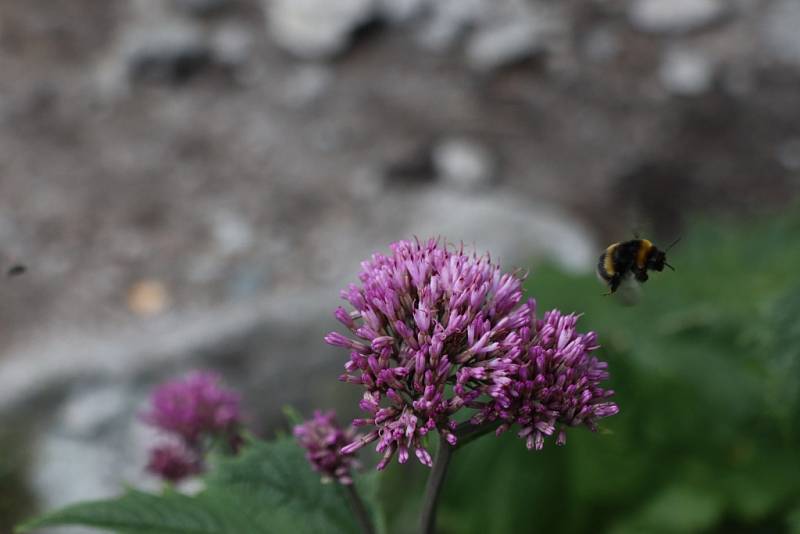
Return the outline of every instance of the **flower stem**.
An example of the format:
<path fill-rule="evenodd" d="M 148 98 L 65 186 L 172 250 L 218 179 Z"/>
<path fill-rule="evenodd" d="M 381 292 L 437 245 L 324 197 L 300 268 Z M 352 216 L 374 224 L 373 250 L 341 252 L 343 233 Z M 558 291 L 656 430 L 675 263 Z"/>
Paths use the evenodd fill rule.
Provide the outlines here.
<path fill-rule="evenodd" d="M 438 500 L 452 455 L 456 450 L 483 435 L 497 429 L 500 425 L 501 421 L 492 421 L 476 425 L 466 422 L 459 425 L 455 430 L 455 434 L 458 440 L 456 446 L 450 445 L 444 437 L 440 436 L 439 447 L 432 469 L 428 479 L 421 511 L 420 524 L 420 533 L 425 534 L 433 534 L 435 530 L 435 523 Z"/>
<path fill-rule="evenodd" d="M 435 530 L 436 511 L 438 503 L 439 496 L 450 460 L 455 448 L 448 443 L 443 437 L 440 437 L 440 444 L 426 488 L 420 518 L 420 533 L 425 534 L 433 534 Z"/>
<path fill-rule="evenodd" d="M 462 423 L 456 427 L 455 432 L 458 441 L 456 447 L 458 449 L 468 444 L 478 438 L 490 432 L 494 431 L 501 425 L 501 421 L 490 421 L 475 425 L 468 422 Z"/>
<path fill-rule="evenodd" d="M 354 484 L 342 484 L 341 487 L 343 487 L 348 500 L 354 514 L 363 534 L 375 534 L 375 530 L 372 523 L 369 513 L 363 501 L 358 494 Z"/>

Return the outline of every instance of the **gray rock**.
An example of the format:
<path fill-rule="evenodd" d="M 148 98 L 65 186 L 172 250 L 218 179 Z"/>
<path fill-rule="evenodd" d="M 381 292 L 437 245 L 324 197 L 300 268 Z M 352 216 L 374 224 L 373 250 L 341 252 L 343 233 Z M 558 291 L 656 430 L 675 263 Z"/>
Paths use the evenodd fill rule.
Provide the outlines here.
<path fill-rule="evenodd" d="M 285 79 L 283 86 L 283 100 L 289 107 L 298 108 L 303 108 L 312 104 L 321 98 L 329 88 L 333 80 L 333 73 L 331 69 L 323 65 L 317 64 L 305 64 L 294 68 Z"/>
<path fill-rule="evenodd" d="M 215 243 L 218 254 L 222 256 L 229 256 L 242 253 L 249 249 L 252 245 L 255 239 L 253 227 L 249 221 L 233 210 L 225 209 L 218 209 L 208 216 L 208 221 L 213 239 Z"/>
<path fill-rule="evenodd" d="M 458 138 L 451 138 L 443 141 L 434 148 L 432 156 L 435 169 L 437 174 L 445 183 L 463 190 L 473 190 L 484 187 L 491 183 L 494 177 L 494 159 L 488 149 L 476 142 L 468 139 Z"/>
<path fill-rule="evenodd" d="M 391 23 L 403 23 L 421 14 L 430 5 L 430 0 L 377 0 L 377 6 L 378 12 L 382 19 L 386 20 Z"/>
<path fill-rule="evenodd" d="M 129 78 L 134 81 L 149 80 L 178 83 L 187 80 L 211 62 L 212 50 L 199 30 L 189 25 L 175 24 L 158 28 L 142 29 L 129 35 L 123 49 L 123 53 Z"/>
<path fill-rule="evenodd" d="M 239 66 L 245 63 L 251 54 L 253 43 L 253 37 L 250 32 L 246 27 L 239 25 L 227 24 L 216 29 L 211 36 L 211 46 L 214 60 L 219 64 L 233 66 Z"/>
<path fill-rule="evenodd" d="M 529 266 L 532 259 L 550 258 L 570 272 L 588 272 L 593 268 L 595 259 L 595 248 L 586 230 L 558 210 L 539 205 L 523 202 L 516 198 L 501 193 L 481 195 L 468 195 L 462 192 L 441 188 L 432 191 L 415 204 L 415 208 L 406 213 L 405 236 L 443 236 L 453 242 L 464 242 L 475 246 L 482 251 L 489 250 L 506 270 L 518 266 Z"/>
<path fill-rule="evenodd" d="M 205 15 L 219 11 L 229 6 L 231 0 L 173 0 L 176 6 L 180 9 L 186 12 L 197 15 Z"/>
<path fill-rule="evenodd" d="M 184 82 L 211 62 L 213 52 L 201 28 L 193 23 L 169 17 L 152 19 L 152 15 L 141 18 L 133 17 L 128 25 L 121 29 L 116 41 L 97 67 L 96 76 L 99 92 L 104 95 L 114 96 L 126 93 L 131 82 L 146 80 L 173 83 Z"/>
<path fill-rule="evenodd" d="M 767 58 L 800 67 L 800 3 L 796 0 L 776 0 L 769 4 L 761 24 L 761 39 L 763 51 Z"/>
<path fill-rule="evenodd" d="M 60 412 L 59 418 L 64 434 L 70 437 L 90 439 L 102 432 L 110 423 L 114 423 L 118 418 L 120 414 L 126 412 L 130 406 L 130 394 L 122 384 L 108 384 L 85 391 L 83 387 L 67 400 Z"/>
<path fill-rule="evenodd" d="M 721 0 L 634 0 L 629 9 L 629 19 L 634 26 L 641 31 L 659 33 L 683 33 L 701 28 L 720 19 L 727 11 L 726 4 Z"/>
<path fill-rule="evenodd" d="M 486 10 L 485 0 L 442 0 L 433 2 L 429 1 L 429 14 L 422 23 L 417 35 L 417 42 L 426 49 L 441 51 L 451 47 L 467 28 L 474 25 Z"/>
<path fill-rule="evenodd" d="M 800 171 L 800 138 L 797 137 L 791 138 L 781 143 L 777 149 L 777 157 L 782 166 L 788 170 L 793 171 Z"/>
<path fill-rule="evenodd" d="M 375 0 L 264 0 L 269 32 L 276 44 L 293 55 L 305 59 L 328 59 L 344 51 L 348 46 L 353 31 L 373 18 L 375 14 Z"/>
<path fill-rule="evenodd" d="M 540 3 L 529 3 L 516 0 L 504 0 L 486 11 L 478 22 L 477 27 L 469 38 L 466 47 L 466 55 L 469 65 L 476 70 L 492 70 L 528 57 L 545 50 L 550 40 L 559 36 L 564 26 L 557 12 Z"/>
<path fill-rule="evenodd" d="M 583 52 L 588 59 L 597 62 L 605 62 L 613 59 L 618 55 L 622 48 L 621 40 L 617 34 L 613 29 L 607 26 L 599 26 L 589 31 L 583 43 Z"/>
<path fill-rule="evenodd" d="M 714 66 L 710 59 L 704 55 L 701 50 L 684 48 L 672 48 L 667 51 L 659 71 L 659 77 L 664 87 L 673 94 L 684 96 L 695 96 L 705 93 L 711 88 L 714 78 Z"/>

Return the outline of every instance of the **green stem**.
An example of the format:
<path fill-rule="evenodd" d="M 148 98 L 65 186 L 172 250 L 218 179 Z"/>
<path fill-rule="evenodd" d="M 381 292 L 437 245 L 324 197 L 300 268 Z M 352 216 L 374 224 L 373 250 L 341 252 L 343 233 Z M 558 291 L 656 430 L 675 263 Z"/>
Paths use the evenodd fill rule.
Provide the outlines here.
<path fill-rule="evenodd" d="M 455 432 L 458 441 L 456 446 L 452 446 L 440 434 L 439 446 L 432 470 L 428 479 L 423 501 L 420 519 L 420 534 L 433 534 L 435 530 L 436 514 L 439 497 L 447 470 L 452 456 L 455 451 L 481 436 L 497 429 L 500 425 L 501 421 L 493 421 L 475 425 L 465 422 L 456 427 Z"/>
<path fill-rule="evenodd" d="M 439 497 L 450 460 L 455 448 L 448 443 L 444 438 L 440 436 L 439 448 L 433 465 L 431 473 L 428 479 L 423 501 L 420 519 L 420 533 L 425 534 L 433 534 L 435 530 L 436 511 Z"/>
<path fill-rule="evenodd" d="M 343 487 L 353 512 L 360 527 L 363 534 L 375 534 L 375 530 L 371 521 L 369 513 L 363 501 L 358 494 L 354 485 L 353 483 L 340 485 Z"/>

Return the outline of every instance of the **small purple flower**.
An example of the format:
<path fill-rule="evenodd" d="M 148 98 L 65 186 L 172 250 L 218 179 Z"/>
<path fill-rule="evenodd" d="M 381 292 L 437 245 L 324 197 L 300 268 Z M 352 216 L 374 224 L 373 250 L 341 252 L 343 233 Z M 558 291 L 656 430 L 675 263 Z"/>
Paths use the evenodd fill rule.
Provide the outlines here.
<path fill-rule="evenodd" d="M 545 313 L 543 320 L 535 321 L 533 331 L 526 329 L 520 334 L 529 341 L 527 349 L 514 361 L 500 362 L 480 377 L 466 369 L 460 373 L 457 389 L 467 382 L 484 391 L 491 397 L 488 402 L 476 402 L 471 405 L 481 410 L 471 419 L 473 423 L 500 420 L 499 434 L 516 422 L 521 428 L 517 435 L 526 439 L 527 448 L 541 450 L 546 436 L 552 436 L 558 429 L 557 444 L 562 445 L 566 442 L 565 427 L 584 425 L 595 431 L 597 420 L 618 413 L 618 406 L 608 400 L 615 392 L 601 388 L 600 383 L 608 378 L 607 365 L 589 353 L 598 348 L 595 333 L 578 334 L 575 328 L 579 316 L 562 314 L 557 309 Z"/>
<path fill-rule="evenodd" d="M 142 415 L 143 420 L 149 424 L 162 430 L 179 436 L 190 446 L 195 446 L 202 438 L 229 435 L 235 432 L 241 421 L 238 394 L 221 386 L 221 377 L 214 372 L 195 371 L 180 379 L 163 383 L 151 395 L 151 409 Z"/>
<path fill-rule="evenodd" d="M 178 443 L 165 443 L 156 446 L 151 450 L 148 464 L 146 469 L 150 472 L 160 477 L 165 480 L 175 483 L 187 477 L 201 473 L 203 469 L 202 462 L 195 453 L 182 445 Z"/>
<path fill-rule="evenodd" d="M 355 431 L 351 428 L 344 430 L 337 423 L 335 413 L 331 411 L 324 413 L 320 411 L 315 411 L 313 418 L 295 427 L 294 434 L 302 447 L 306 449 L 306 457 L 314 470 L 322 474 L 324 480 L 336 480 L 340 483 L 347 485 L 352 484 L 352 469 L 358 466 L 352 453 L 344 453 L 341 449 L 353 440 Z"/>
<path fill-rule="evenodd" d="M 221 387 L 221 378 L 214 372 L 194 371 L 183 378 L 163 383 L 155 389 L 151 396 L 149 410 L 141 415 L 143 421 L 169 435 L 172 442 L 154 447 L 147 470 L 169 481 L 176 481 L 203 471 L 203 458 L 210 446 L 217 444 L 227 448 L 228 452 L 237 453 L 242 441 L 240 430 L 242 422 L 239 407 L 239 394 Z"/>

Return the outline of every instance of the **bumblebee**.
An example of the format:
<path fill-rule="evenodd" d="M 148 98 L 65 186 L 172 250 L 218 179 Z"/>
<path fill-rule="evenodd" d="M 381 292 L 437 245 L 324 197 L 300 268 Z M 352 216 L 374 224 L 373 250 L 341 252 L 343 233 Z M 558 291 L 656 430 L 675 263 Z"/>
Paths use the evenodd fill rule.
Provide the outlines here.
<path fill-rule="evenodd" d="M 679 239 L 674 242 L 664 251 L 660 250 L 650 240 L 637 238 L 632 240 L 612 244 L 600 255 L 597 267 L 598 278 L 609 286 L 609 295 L 615 292 L 623 281 L 630 276 L 642 284 L 648 280 L 647 270 L 662 272 L 665 266 L 674 271 L 673 267 L 666 262 L 666 253 Z"/>

